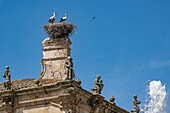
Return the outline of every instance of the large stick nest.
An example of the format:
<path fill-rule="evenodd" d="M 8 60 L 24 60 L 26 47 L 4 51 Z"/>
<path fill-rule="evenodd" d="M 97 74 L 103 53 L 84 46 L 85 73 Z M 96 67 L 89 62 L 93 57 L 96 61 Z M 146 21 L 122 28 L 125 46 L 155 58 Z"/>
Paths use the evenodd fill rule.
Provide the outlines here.
<path fill-rule="evenodd" d="M 68 37 L 71 33 L 72 35 L 72 33 L 74 30 L 75 26 L 73 24 L 63 23 L 56 23 L 54 24 L 49 24 L 44 26 L 45 31 L 48 33 L 51 38 L 59 38 Z"/>

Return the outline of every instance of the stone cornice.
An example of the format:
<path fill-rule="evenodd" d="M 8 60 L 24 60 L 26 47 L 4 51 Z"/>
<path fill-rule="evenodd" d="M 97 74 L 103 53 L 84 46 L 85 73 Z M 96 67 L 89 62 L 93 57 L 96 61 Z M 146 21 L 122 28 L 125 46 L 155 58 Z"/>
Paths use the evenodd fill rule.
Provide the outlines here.
<path fill-rule="evenodd" d="M 14 104 L 13 108 L 16 109 L 26 107 L 36 106 L 40 105 L 44 105 L 51 106 L 49 105 L 57 106 L 62 109 L 71 109 L 75 110 L 74 108 L 78 106 L 83 109 L 84 109 L 89 112 L 94 112 L 99 109 L 108 111 L 107 110 L 118 113 L 129 113 L 129 112 L 123 109 L 118 106 L 111 103 L 106 100 L 100 95 L 95 95 L 88 91 L 83 89 L 79 84 L 78 82 L 74 81 L 58 81 L 58 82 L 44 86 L 39 86 L 30 88 L 7 91 L 1 92 L 0 93 L 1 98 L 5 100 L 6 99 L 14 99 Z M 0 107 L 0 110 L 3 109 L 1 105 Z"/>

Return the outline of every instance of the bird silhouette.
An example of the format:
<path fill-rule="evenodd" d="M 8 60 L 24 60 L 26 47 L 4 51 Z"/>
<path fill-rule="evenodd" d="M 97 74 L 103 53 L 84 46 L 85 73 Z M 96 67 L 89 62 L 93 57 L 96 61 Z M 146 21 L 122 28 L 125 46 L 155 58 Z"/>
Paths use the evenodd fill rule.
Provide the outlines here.
<path fill-rule="evenodd" d="M 96 16 L 95 16 L 91 18 L 94 19 L 92 20 L 96 19 Z"/>
<path fill-rule="evenodd" d="M 54 11 L 53 16 L 52 15 L 48 21 L 49 23 L 53 24 L 55 22 L 56 16 L 55 12 Z"/>
<path fill-rule="evenodd" d="M 60 19 L 60 23 L 66 21 L 66 20 L 68 17 L 66 13 L 65 16 Z"/>

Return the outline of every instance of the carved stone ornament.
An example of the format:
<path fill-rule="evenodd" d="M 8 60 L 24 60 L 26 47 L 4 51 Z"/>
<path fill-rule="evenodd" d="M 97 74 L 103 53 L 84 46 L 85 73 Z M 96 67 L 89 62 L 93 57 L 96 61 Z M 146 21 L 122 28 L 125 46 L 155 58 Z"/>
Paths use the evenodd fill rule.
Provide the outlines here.
<path fill-rule="evenodd" d="M 134 109 L 130 111 L 132 112 L 130 113 L 139 113 L 140 111 L 140 110 L 139 106 L 138 106 L 141 102 L 137 100 L 137 95 L 134 95 L 133 100 L 133 105 Z"/>
<path fill-rule="evenodd" d="M 87 104 L 92 108 L 93 108 L 99 105 L 100 104 L 100 100 L 96 97 L 94 97 L 92 96 L 88 101 L 87 99 Z"/>
<path fill-rule="evenodd" d="M 4 83 L 4 90 L 11 90 L 12 85 L 11 82 L 11 76 L 9 68 L 9 66 L 6 66 L 6 69 L 3 75 L 4 78 L 6 78 L 6 81 Z"/>
<path fill-rule="evenodd" d="M 101 92 L 103 88 L 104 85 L 102 80 L 100 80 L 101 78 L 101 76 L 97 75 L 97 76 L 94 82 L 94 88 L 92 89 L 92 93 L 99 94 L 101 94 Z"/>

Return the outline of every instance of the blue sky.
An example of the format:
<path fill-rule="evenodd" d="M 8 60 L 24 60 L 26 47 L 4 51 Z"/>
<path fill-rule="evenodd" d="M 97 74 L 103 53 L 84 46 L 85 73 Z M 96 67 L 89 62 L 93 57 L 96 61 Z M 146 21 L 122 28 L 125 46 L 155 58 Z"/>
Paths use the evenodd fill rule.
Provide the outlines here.
<path fill-rule="evenodd" d="M 42 58 L 42 45 L 41 43 L 47 36 L 42 27 L 49 22 L 47 21 L 54 11 L 57 13 L 57 23 L 66 12 L 68 14 L 68 18 L 67 22 L 75 24 L 77 27 L 74 34 L 70 37 L 72 41 L 72 55 L 74 63 L 74 68 L 76 76 L 82 81 L 82 86 L 89 91 L 93 86 L 93 82 L 98 73 L 102 77 L 104 84 L 104 89 L 101 94 L 107 99 L 112 95 L 116 98 L 116 104 L 124 108 L 129 111 L 133 108 L 131 102 L 134 94 L 137 94 L 139 99 L 144 104 L 146 94 L 145 90 L 147 80 L 160 80 L 165 85 L 168 92 L 170 91 L 170 22 L 170 1 L 166 0 L 88 0 L 29 0 L 0 0 L 0 73 L 3 73 L 7 64 L 11 67 L 12 80 L 27 78 L 38 78 L 41 70 L 40 62 Z M 97 16 L 95 20 L 91 20 L 93 16 Z M 5 80 L 1 77 L 0 82 Z M 168 112 L 170 112 L 170 108 L 168 108 Z"/>

